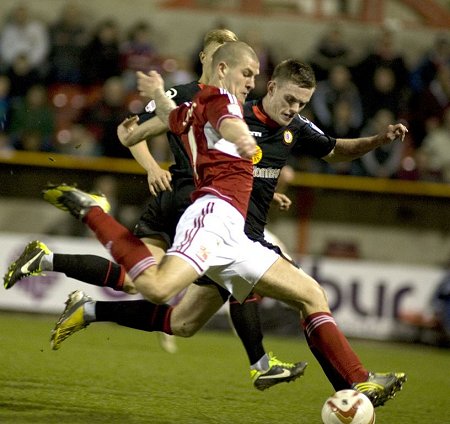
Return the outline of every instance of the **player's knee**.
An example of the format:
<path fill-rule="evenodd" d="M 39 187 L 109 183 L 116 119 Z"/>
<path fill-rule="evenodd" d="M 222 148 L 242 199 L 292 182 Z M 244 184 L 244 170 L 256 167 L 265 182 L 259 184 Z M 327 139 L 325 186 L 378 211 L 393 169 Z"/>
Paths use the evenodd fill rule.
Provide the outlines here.
<path fill-rule="evenodd" d="M 310 302 L 313 306 L 319 310 L 328 310 L 328 301 L 327 297 L 326 292 L 318 283 L 315 283 L 312 287 L 310 292 L 311 294 L 310 298 Z"/>

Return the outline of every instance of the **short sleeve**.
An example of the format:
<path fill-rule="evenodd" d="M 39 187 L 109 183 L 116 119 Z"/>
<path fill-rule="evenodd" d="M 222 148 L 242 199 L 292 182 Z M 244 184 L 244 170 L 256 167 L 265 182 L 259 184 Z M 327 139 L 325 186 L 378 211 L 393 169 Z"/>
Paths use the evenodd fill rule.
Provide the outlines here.
<path fill-rule="evenodd" d="M 199 100 L 208 105 L 209 106 L 204 108 L 206 120 L 217 130 L 220 126 L 221 122 L 225 119 L 230 118 L 236 118 L 243 119 L 243 112 L 240 104 L 236 97 L 225 90 L 218 88 L 209 90 L 205 90 Z"/>

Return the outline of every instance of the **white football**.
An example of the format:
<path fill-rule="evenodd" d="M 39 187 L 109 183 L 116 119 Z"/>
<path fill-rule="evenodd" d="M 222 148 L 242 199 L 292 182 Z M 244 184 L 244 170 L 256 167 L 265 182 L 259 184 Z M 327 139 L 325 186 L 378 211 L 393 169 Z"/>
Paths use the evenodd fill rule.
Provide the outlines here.
<path fill-rule="evenodd" d="M 324 424 L 375 424 L 375 413 L 373 405 L 367 396 L 357 391 L 348 389 L 350 390 L 342 390 L 337 392 L 326 400 L 322 408 L 321 417 Z"/>

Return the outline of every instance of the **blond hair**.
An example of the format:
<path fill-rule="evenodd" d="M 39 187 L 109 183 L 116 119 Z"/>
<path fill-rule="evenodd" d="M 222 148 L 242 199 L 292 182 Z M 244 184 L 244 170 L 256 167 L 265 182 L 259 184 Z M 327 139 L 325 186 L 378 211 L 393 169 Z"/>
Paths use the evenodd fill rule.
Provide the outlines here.
<path fill-rule="evenodd" d="M 230 30 L 226 29 L 212 29 L 205 34 L 203 41 L 203 50 L 209 45 L 213 43 L 223 44 L 229 42 L 238 41 L 238 38 L 236 34 Z"/>

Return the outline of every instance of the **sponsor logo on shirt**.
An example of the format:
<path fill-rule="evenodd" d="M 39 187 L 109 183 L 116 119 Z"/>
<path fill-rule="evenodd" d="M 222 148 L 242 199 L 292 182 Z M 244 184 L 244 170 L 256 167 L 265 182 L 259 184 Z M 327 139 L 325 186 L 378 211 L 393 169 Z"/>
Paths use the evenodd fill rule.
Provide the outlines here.
<path fill-rule="evenodd" d="M 250 134 L 254 137 L 262 137 L 262 132 L 256 131 L 250 131 Z"/>
<path fill-rule="evenodd" d="M 281 170 L 276 168 L 264 168 L 254 167 L 253 170 L 253 175 L 255 178 L 276 179 L 279 177 Z"/>

